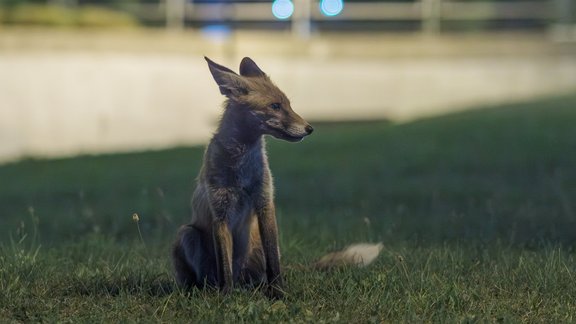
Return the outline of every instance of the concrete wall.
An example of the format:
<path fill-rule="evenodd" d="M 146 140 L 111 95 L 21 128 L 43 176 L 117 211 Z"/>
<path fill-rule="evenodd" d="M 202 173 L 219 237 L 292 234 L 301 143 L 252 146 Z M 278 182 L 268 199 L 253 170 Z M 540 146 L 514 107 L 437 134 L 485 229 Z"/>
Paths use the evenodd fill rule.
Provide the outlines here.
<path fill-rule="evenodd" d="M 201 55 L 181 53 L 152 53 L 140 54 L 106 51 L 75 51 L 14 51 L 0 52 L 0 160 L 6 161 L 25 156 L 54 156 L 160 148 L 184 144 L 202 143 L 208 139 L 221 111 L 222 99 Z M 576 90 L 576 57 L 573 53 L 500 55 L 489 55 L 365 57 L 320 55 L 284 56 L 257 52 L 253 57 L 291 99 L 293 108 L 305 118 L 313 120 L 334 120 L 384 118 L 401 121 L 463 109 L 474 106 L 521 100 Z M 242 57 L 225 57 L 216 54 L 212 59 L 235 68 Z"/>

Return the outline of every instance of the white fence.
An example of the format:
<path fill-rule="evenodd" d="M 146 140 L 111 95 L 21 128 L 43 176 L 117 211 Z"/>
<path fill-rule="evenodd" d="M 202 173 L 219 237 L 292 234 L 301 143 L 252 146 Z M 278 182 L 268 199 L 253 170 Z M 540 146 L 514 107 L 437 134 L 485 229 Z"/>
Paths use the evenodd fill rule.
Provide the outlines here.
<path fill-rule="evenodd" d="M 297 24 L 309 25 L 310 21 L 390 21 L 409 20 L 421 22 L 422 29 L 429 32 L 437 32 L 442 21 L 531 20 L 554 25 L 576 25 L 576 5 L 573 0 L 485 1 L 423 0 L 411 2 L 345 2 L 344 9 L 341 14 L 333 17 L 327 17 L 320 12 L 317 0 L 295 0 L 296 9 L 291 19 L 295 29 L 301 28 Z M 169 26 L 182 29 L 186 22 L 225 21 L 233 22 L 252 21 L 270 21 L 274 20 L 271 10 L 271 2 L 237 3 L 195 3 L 182 0 L 168 0 L 159 4 L 131 4 L 123 7 L 145 20 L 160 22 L 166 21 Z"/>
<path fill-rule="evenodd" d="M 457 22 L 506 22 L 519 24 L 530 22 L 540 27 L 549 28 L 552 32 L 553 38 L 560 41 L 576 41 L 576 0 L 505 0 L 501 1 L 473 0 L 417 0 L 405 2 L 384 1 L 380 2 L 348 2 L 344 0 L 344 8 L 341 13 L 335 16 L 325 16 L 321 12 L 318 0 L 284 0 L 293 2 L 295 9 L 293 15 L 287 19 L 285 26 L 291 26 L 294 35 L 303 38 L 310 37 L 312 25 L 327 22 L 340 22 L 350 25 L 355 23 L 398 22 L 412 22 L 426 33 L 439 33 L 444 23 Z M 122 2 L 116 3 L 113 8 L 131 13 L 146 23 L 166 26 L 173 29 L 183 29 L 188 25 L 218 22 L 224 24 L 234 24 L 277 21 L 272 12 L 272 0 L 268 2 L 244 2 L 196 3 L 192 0 L 163 0 L 158 3 Z M 51 2 L 68 6 L 77 6 L 77 0 L 51 0 Z M 83 2 L 88 5 L 103 5 L 97 2 Z"/>

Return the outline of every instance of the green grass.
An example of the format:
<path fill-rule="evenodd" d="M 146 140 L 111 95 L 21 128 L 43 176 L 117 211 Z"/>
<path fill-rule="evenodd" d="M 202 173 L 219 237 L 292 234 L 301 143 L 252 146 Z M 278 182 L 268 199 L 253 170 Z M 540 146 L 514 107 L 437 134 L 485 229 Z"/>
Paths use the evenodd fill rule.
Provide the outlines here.
<path fill-rule="evenodd" d="M 211 290 L 184 292 L 175 287 L 170 271 L 169 248 L 177 227 L 188 220 L 188 202 L 204 148 L 184 148 L 163 151 L 43 161 L 29 160 L 0 167 L 0 322 L 87 322 L 265 322 L 269 321 L 296 322 L 572 322 L 576 320 L 576 258 L 576 126 L 576 95 L 529 103 L 481 109 L 399 125 L 382 122 L 343 124 L 317 124 L 315 135 L 296 145 L 269 139 L 269 154 L 276 181 L 276 195 L 287 296 L 284 301 L 269 301 L 260 291 L 236 290 L 228 297 Z M 339 269 L 328 273 L 311 270 L 306 265 L 329 250 L 360 241 L 384 241 L 385 249 L 379 260 L 366 269 Z M 141 240 L 131 214 L 140 214 Z"/>

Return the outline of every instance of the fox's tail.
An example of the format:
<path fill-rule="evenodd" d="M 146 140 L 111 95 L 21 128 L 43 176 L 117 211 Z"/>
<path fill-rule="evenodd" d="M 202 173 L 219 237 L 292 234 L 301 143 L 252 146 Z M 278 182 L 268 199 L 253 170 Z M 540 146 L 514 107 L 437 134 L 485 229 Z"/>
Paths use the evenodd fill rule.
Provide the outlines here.
<path fill-rule="evenodd" d="M 383 249 L 384 245 L 380 242 L 375 244 L 371 243 L 359 243 L 350 245 L 342 250 L 330 253 L 321 258 L 313 265 L 315 269 L 323 270 L 327 270 L 335 267 L 351 265 L 362 267 L 367 266 L 375 260 Z"/>

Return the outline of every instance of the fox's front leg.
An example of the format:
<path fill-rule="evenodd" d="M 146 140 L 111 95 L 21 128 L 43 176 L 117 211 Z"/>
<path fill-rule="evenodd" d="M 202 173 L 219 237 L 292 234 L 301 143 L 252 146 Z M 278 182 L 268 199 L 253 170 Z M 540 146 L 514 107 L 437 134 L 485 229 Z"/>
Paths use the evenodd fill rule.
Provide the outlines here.
<path fill-rule="evenodd" d="M 233 248 L 231 235 L 226 221 L 222 220 L 218 220 L 213 223 L 213 235 L 216 259 L 217 265 L 216 264 L 217 273 L 217 277 L 219 288 L 225 294 L 229 292 L 233 286 L 232 265 L 232 252 Z"/>
<path fill-rule="evenodd" d="M 219 288 L 223 293 L 227 293 L 231 290 L 233 285 L 232 264 L 233 243 L 231 234 L 228 223 L 231 217 L 234 217 L 234 211 L 236 207 L 237 197 L 232 190 L 218 189 L 211 192 L 210 200 L 211 208 L 213 215 L 212 230 L 216 260 L 217 278 Z"/>
<path fill-rule="evenodd" d="M 273 298 L 281 298 L 283 295 L 283 283 L 280 270 L 280 260 L 278 238 L 278 233 L 274 205 L 271 199 L 266 199 L 256 210 L 257 214 L 260 234 L 262 242 L 262 246 L 266 263 L 266 269 L 268 288 L 268 294 Z"/>

